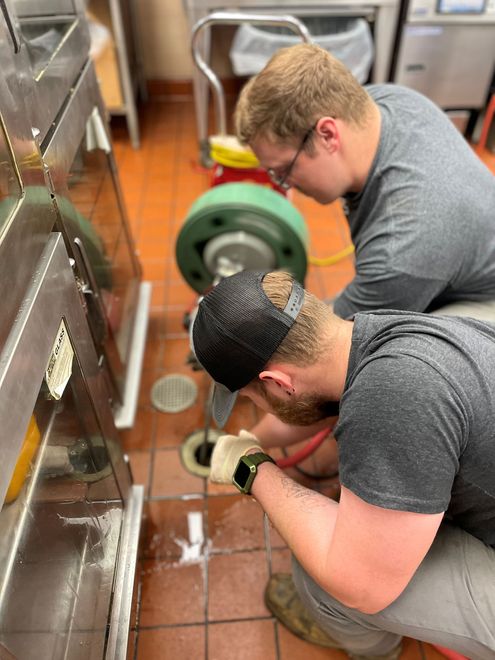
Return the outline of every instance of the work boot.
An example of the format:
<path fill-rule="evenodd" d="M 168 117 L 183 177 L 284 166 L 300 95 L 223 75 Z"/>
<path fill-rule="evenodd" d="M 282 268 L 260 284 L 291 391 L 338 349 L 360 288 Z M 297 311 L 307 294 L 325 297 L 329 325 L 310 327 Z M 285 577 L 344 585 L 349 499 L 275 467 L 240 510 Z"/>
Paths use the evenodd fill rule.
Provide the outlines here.
<path fill-rule="evenodd" d="M 298 594 L 290 574 L 280 573 L 271 576 L 265 591 L 264 597 L 266 606 L 281 623 L 294 634 L 308 642 L 324 647 L 338 649 L 347 653 L 341 644 L 328 635 L 312 618 L 305 608 Z M 401 644 L 388 654 L 375 656 L 349 654 L 353 660 L 399 660 L 401 651 Z"/>

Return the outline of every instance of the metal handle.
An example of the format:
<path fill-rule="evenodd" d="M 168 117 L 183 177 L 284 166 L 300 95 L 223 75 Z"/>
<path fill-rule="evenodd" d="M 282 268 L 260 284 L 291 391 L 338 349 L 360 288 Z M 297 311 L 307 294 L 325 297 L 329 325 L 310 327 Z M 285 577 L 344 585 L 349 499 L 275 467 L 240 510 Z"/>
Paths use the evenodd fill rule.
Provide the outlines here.
<path fill-rule="evenodd" d="M 300 35 L 304 42 L 310 43 L 312 39 L 305 25 L 298 18 L 288 15 L 269 15 L 234 12 L 213 12 L 196 23 L 192 29 L 191 51 L 193 59 L 197 67 L 206 77 L 213 88 L 216 104 L 216 110 L 217 130 L 219 134 L 226 134 L 226 121 L 225 98 L 223 88 L 218 77 L 199 54 L 198 39 L 200 33 L 204 28 L 214 25 L 238 25 L 244 23 L 279 26 L 287 27 Z"/>
<path fill-rule="evenodd" d="M 82 292 L 86 294 L 91 295 L 96 304 L 106 334 L 107 324 L 107 314 L 101 299 L 96 281 L 93 274 L 91 265 L 83 243 L 80 238 L 76 237 L 73 242 L 77 246 L 85 272 L 84 276 L 89 285 L 90 289 L 86 289 Z"/>
<path fill-rule="evenodd" d="M 20 41 L 17 35 L 17 31 L 11 16 L 7 2 L 7 0 L 0 0 L 0 7 L 4 16 L 5 21 L 13 44 L 14 49 L 14 53 L 20 52 L 20 48 L 21 46 Z"/>

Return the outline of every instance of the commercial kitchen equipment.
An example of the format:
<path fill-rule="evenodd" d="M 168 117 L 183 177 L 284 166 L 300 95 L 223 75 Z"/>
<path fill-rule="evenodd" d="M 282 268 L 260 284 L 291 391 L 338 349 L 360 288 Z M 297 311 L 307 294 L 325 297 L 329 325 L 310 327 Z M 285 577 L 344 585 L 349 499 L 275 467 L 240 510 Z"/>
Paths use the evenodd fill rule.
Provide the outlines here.
<path fill-rule="evenodd" d="M 74 260 L 75 274 L 84 294 L 88 320 L 99 355 L 100 367 L 108 380 L 117 425 L 122 428 L 132 426 L 136 409 L 150 295 L 150 284 L 141 282 L 141 272 L 129 230 L 103 104 L 89 54 L 89 32 L 82 0 L 14 0 L 1 4 L 3 15 L 2 25 L 6 38 L 0 51 L 9 65 L 6 85 L 13 90 L 14 113 L 22 112 L 28 124 L 23 130 L 33 142 L 33 160 L 42 163 L 36 194 L 44 199 L 50 198 L 52 207 L 49 218 L 43 225 L 43 231 L 49 232 L 55 224 L 64 237 L 69 255 Z M 31 268 L 34 262 L 23 257 L 24 242 L 29 246 L 33 241 L 24 227 L 17 248 L 17 269 Z M 41 233 L 36 244 L 38 257 L 44 240 Z M 23 179 L 19 198 L 23 200 L 27 182 Z M 42 218 L 48 213 L 40 202 L 37 207 Z M 17 136 L 8 135 L 7 143 L 18 144 Z M 2 104 L 8 114 L 7 102 L 2 96 Z"/>
<path fill-rule="evenodd" d="M 17 0 L 0 3 L 0 293 L 3 302 L 0 320 L 0 453 L 0 657 L 27 660 L 40 657 L 57 659 L 125 658 L 127 654 L 143 490 L 133 485 L 127 459 L 121 449 L 116 426 L 129 371 L 139 384 L 140 361 L 132 363 L 133 345 L 143 351 L 148 307 L 142 308 L 143 323 L 137 322 L 142 300 L 149 300 L 149 286 L 146 295 L 126 220 L 104 111 L 89 54 L 84 14 L 78 0 Z M 110 331 L 123 368 L 114 380 L 110 358 Z"/>
<path fill-rule="evenodd" d="M 424 94 L 449 113 L 454 121 L 463 132 L 471 129 L 478 112 L 486 104 L 495 65 L 495 0 L 406 0 L 403 6 L 397 36 L 396 55 L 391 67 L 391 80 L 412 88 Z"/>
<path fill-rule="evenodd" d="M 150 284 L 141 282 L 141 271 L 130 232 L 111 143 L 104 118 L 105 114 L 92 63 L 87 61 L 74 85 L 49 139 L 42 144 L 42 157 L 49 174 L 50 186 L 57 212 L 57 226 L 64 236 L 70 255 L 75 261 L 76 271 L 83 285 L 89 322 L 99 356 L 101 367 L 109 379 L 118 427 L 128 427 L 132 425 L 136 409 L 150 295 Z"/>
<path fill-rule="evenodd" d="M 132 485 L 129 469 L 119 444 L 108 400 L 108 392 L 87 325 L 69 259 L 60 233 L 50 234 L 18 315 L 0 355 L 0 454 L 2 465 L 0 484 L 0 656 L 22 660 L 51 659 L 126 658 L 143 494 L 143 487 Z"/>

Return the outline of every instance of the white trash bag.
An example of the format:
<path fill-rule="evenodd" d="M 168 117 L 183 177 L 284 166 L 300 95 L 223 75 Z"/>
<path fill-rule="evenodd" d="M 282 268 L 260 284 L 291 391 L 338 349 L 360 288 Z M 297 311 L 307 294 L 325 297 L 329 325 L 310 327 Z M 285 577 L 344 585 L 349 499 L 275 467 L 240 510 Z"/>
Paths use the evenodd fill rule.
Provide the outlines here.
<path fill-rule="evenodd" d="M 330 52 L 347 66 L 360 83 L 367 82 L 374 55 L 373 41 L 369 25 L 365 18 L 314 17 L 303 19 L 315 43 Z M 230 51 L 230 57 L 234 73 L 240 76 L 249 76 L 258 73 L 265 65 L 273 54 L 279 49 L 301 43 L 301 38 L 287 29 L 268 26 L 254 26 L 250 24 L 242 24 L 236 31 Z"/>

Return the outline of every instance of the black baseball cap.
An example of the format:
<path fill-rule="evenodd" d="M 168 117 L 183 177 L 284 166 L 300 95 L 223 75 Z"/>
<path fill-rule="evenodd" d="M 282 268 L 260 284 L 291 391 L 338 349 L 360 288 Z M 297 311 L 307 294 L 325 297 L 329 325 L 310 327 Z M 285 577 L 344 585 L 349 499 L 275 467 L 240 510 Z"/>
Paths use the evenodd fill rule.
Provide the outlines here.
<path fill-rule="evenodd" d="M 223 428 L 232 410 L 239 391 L 255 378 L 263 369 L 288 333 L 299 313 L 304 301 L 304 288 L 294 279 L 288 302 L 284 310 L 277 309 L 263 290 L 262 281 L 268 271 L 249 271 L 245 270 L 222 280 L 201 300 L 190 330 L 191 348 L 199 362 L 215 381 L 212 415 L 219 428 Z"/>

